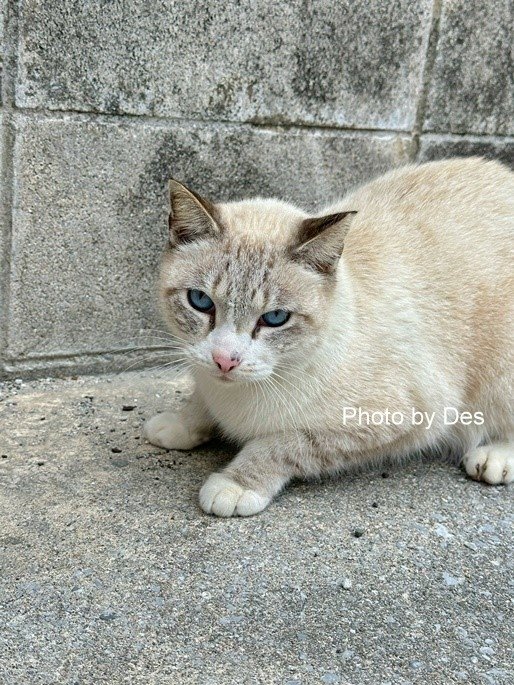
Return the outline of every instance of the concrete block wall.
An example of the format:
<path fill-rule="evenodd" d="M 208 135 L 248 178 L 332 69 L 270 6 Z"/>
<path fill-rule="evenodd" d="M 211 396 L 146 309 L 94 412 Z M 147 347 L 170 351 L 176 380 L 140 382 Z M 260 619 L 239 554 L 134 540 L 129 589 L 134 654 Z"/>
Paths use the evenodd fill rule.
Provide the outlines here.
<path fill-rule="evenodd" d="M 278 195 L 310 208 L 340 196 L 350 187 L 395 165 L 456 155 L 485 154 L 514 165 L 514 135 L 512 57 L 513 4 L 508 0 L 339 0 L 288 0 L 240 0 L 236 2 L 153 0 L 4 0 L 2 42 L 2 164 L 0 256 L 0 376 L 19 376 L 108 371 L 151 362 L 159 342 L 151 330 L 163 328 L 154 303 L 155 274 L 167 228 L 166 178 L 177 177 L 213 199 L 234 199 L 253 194 Z"/>

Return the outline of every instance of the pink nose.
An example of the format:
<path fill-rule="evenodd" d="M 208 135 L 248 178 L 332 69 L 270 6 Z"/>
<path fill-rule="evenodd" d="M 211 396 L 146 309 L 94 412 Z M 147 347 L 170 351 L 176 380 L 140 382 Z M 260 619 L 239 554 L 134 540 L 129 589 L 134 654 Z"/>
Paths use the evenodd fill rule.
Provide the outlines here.
<path fill-rule="evenodd" d="M 239 356 L 235 353 L 229 354 L 225 352 L 219 351 L 212 352 L 212 357 L 214 362 L 222 372 L 227 373 L 236 368 L 240 365 L 241 361 Z"/>

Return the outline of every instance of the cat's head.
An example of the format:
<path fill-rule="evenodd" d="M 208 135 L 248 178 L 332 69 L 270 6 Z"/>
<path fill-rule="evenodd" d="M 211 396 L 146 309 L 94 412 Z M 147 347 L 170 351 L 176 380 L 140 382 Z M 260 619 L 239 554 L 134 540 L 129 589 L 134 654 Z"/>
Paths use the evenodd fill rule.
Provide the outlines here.
<path fill-rule="evenodd" d="M 162 262 L 160 283 L 161 303 L 166 320 L 180 350 L 179 355 L 192 365 L 203 369 L 221 382 L 249 382 L 262 380 L 283 369 L 301 367 L 321 342 L 330 312 L 336 279 L 336 272 L 352 212 L 312 218 L 292 206 L 280 201 L 259 199 L 222 204 L 212 204 L 176 181 L 170 181 L 171 204 L 169 243 Z"/>

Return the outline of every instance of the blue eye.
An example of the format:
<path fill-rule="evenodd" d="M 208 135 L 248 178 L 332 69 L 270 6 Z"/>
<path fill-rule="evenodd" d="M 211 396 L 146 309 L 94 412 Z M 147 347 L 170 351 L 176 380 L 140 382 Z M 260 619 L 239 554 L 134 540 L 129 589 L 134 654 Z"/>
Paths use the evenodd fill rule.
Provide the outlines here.
<path fill-rule="evenodd" d="M 207 294 L 200 290 L 196 289 L 189 289 L 187 292 L 187 296 L 189 304 L 195 309 L 201 312 L 207 313 L 211 313 L 216 308 L 212 300 Z"/>
<path fill-rule="evenodd" d="M 281 326 L 287 322 L 290 317 L 290 312 L 280 309 L 278 309 L 273 311 L 267 312 L 261 316 L 261 322 L 268 326 L 272 327 L 276 327 Z"/>

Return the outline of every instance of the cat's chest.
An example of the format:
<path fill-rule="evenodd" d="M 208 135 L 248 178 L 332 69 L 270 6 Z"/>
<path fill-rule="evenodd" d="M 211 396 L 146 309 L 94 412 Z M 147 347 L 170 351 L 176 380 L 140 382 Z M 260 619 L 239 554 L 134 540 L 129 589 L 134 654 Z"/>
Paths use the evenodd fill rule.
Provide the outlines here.
<path fill-rule="evenodd" d="M 304 427 L 307 416 L 305 398 L 286 386 L 277 384 L 273 386 L 267 385 L 247 384 L 239 388 L 204 388 L 200 389 L 208 410 L 216 423 L 225 434 L 239 441 L 245 441 L 255 437 L 278 432 L 286 432 Z"/>

